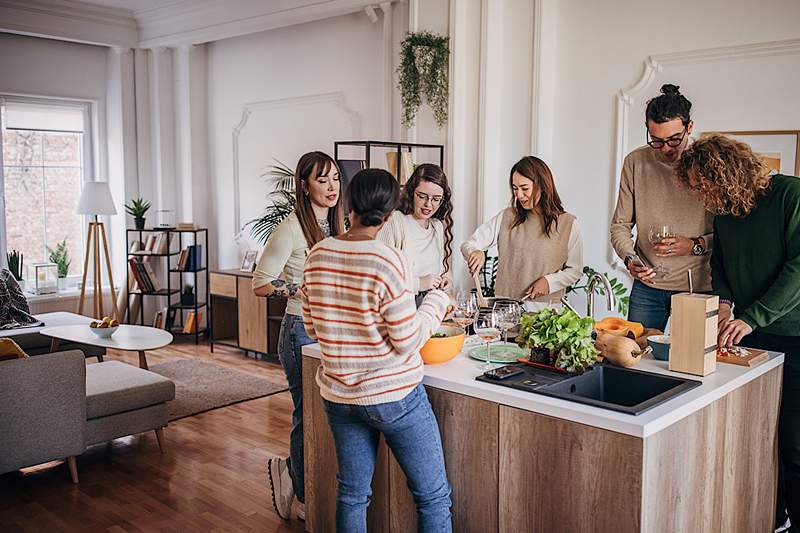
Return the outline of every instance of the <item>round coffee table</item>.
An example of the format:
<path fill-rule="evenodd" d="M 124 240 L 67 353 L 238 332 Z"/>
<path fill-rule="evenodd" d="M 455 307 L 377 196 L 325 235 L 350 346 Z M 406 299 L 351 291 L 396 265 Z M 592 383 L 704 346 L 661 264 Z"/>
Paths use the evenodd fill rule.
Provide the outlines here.
<path fill-rule="evenodd" d="M 140 368 L 148 369 L 145 351 L 161 348 L 170 344 L 173 340 L 172 334 L 167 331 L 151 327 L 122 324 L 110 338 L 101 338 L 92 333 L 87 325 L 77 325 L 46 327 L 38 333 L 52 338 L 51 347 L 51 352 L 57 350 L 59 340 L 81 343 L 99 347 L 138 352 Z"/>

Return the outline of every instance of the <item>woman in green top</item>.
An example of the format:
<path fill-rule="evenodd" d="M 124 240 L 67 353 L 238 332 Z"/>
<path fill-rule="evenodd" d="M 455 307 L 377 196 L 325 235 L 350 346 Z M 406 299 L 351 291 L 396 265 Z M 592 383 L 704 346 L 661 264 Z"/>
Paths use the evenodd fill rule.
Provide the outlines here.
<path fill-rule="evenodd" d="M 301 304 L 297 290 L 302 277 L 305 259 L 309 249 L 326 237 L 338 235 L 344 232 L 344 215 L 340 196 L 340 174 L 335 161 L 326 153 L 315 151 L 303 155 L 298 162 L 295 174 L 295 211 L 274 229 L 262 252 L 253 276 L 253 291 L 258 296 L 282 295 L 288 297 L 286 312 L 281 324 L 278 342 L 278 357 L 284 369 L 293 402 L 292 428 L 290 438 L 290 455 L 288 459 L 274 457 L 268 461 L 268 477 L 271 485 L 273 504 L 279 517 L 289 519 L 292 501 L 296 497 L 300 504 L 298 515 L 304 515 L 304 461 L 303 452 L 302 361 L 301 348 L 314 342 L 306 333 L 303 325 Z"/>
<path fill-rule="evenodd" d="M 779 452 L 783 468 L 784 486 L 778 485 L 778 520 L 782 523 L 784 504 L 794 528 L 800 525 L 800 178 L 780 174 L 770 175 L 770 170 L 763 159 L 755 154 L 748 145 L 721 135 L 713 135 L 699 139 L 685 151 L 676 170 L 680 180 L 701 197 L 707 210 L 715 214 L 714 243 L 711 260 L 713 292 L 720 297 L 719 346 L 730 346 L 742 342 L 745 346 L 785 352 L 781 409 L 779 416 Z"/>

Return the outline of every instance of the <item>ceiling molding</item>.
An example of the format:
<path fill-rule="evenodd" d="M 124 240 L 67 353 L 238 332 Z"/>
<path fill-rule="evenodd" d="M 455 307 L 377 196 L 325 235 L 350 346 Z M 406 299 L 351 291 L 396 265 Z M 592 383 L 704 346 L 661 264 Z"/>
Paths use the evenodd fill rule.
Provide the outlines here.
<path fill-rule="evenodd" d="M 190 6 L 183 2 L 136 13 L 140 28 L 139 46 L 145 48 L 157 46 L 172 46 L 180 44 L 199 44 L 333 17 L 363 11 L 369 6 L 378 6 L 377 0 L 283 0 L 268 2 L 257 0 L 231 0 L 224 2 L 212 0 L 193 1 Z"/>
<path fill-rule="evenodd" d="M 800 54 L 800 39 L 789 39 L 791 40 L 776 41 L 694 50 L 649 56 L 644 62 L 641 76 L 634 84 L 627 88 L 620 89 L 616 95 L 615 160 L 612 181 L 615 185 L 613 196 L 615 200 L 619 189 L 621 172 L 625 156 L 630 150 L 629 144 L 630 138 L 628 125 L 631 106 L 635 103 L 636 97 L 648 88 L 659 72 L 669 65 L 709 62 L 722 62 L 753 58 L 796 54 Z M 615 266 L 621 265 L 612 248 L 609 248 L 609 263 Z"/>
<path fill-rule="evenodd" d="M 88 44 L 125 47 L 135 47 L 138 41 L 138 28 L 137 23 L 131 12 L 126 10 L 101 6 L 70 0 L 0 0 L 0 31 L 4 32 L 69 41 Z"/>

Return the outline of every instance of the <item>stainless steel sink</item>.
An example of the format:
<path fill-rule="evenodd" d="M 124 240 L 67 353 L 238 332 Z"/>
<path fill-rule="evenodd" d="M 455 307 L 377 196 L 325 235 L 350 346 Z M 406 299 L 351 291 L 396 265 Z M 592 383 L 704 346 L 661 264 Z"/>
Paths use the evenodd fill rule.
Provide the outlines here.
<path fill-rule="evenodd" d="M 493 380 L 482 375 L 476 379 L 486 382 L 621 412 L 633 415 L 637 415 L 700 385 L 700 381 L 657 374 L 638 370 L 605 365 L 598 365 L 581 375 L 568 376 L 524 365 L 520 365 L 525 370 L 523 374 L 501 381 Z"/>

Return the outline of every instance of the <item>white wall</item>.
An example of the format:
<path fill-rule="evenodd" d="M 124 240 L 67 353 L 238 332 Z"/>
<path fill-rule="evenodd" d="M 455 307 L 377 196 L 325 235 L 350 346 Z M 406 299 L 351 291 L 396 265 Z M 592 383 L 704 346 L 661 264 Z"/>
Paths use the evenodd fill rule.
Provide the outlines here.
<path fill-rule="evenodd" d="M 701 2 L 678 0 L 667 5 L 627 0 L 597 2 L 562 0 L 557 3 L 554 144 L 552 165 L 559 190 L 567 208 L 578 216 L 583 232 L 586 263 L 602 269 L 608 267 L 608 225 L 616 195 L 614 154 L 615 128 L 615 95 L 621 89 L 631 87 L 642 75 L 644 62 L 648 56 L 693 50 L 799 38 L 800 3 L 793 0 L 771 0 L 767 2 L 712 0 Z M 800 74 L 800 56 L 796 53 L 777 57 L 667 64 L 631 106 L 629 124 L 631 139 L 626 151 L 644 143 L 643 113 L 645 100 L 657 94 L 662 83 L 676 83 L 692 102 L 696 131 L 800 129 L 800 108 L 797 104 L 797 90 Z"/>
<path fill-rule="evenodd" d="M 240 258 L 234 239 L 238 231 L 234 216 L 234 169 L 237 164 L 239 172 L 241 219 L 244 223 L 259 215 L 266 205 L 266 195 L 271 186 L 258 176 L 277 159 L 293 167 L 305 151 L 320 150 L 333 155 L 333 141 L 382 137 L 385 125 L 381 105 L 384 92 L 381 86 L 383 64 L 381 23 L 372 24 L 364 13 L 358 13 L 214 42 L 208 45 L 208 96 L 210 143 L 210 170 L 212 183 L 211 208 L 216 222 L 211 229 L 212 253 L 218 256 L 218 264 L 221 268 L 238 266 Z M 233 131 L 239 126 L 238 157 L 234 157 Z"/>

